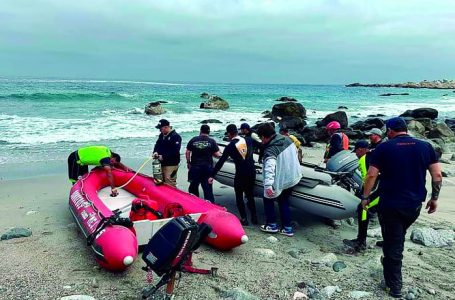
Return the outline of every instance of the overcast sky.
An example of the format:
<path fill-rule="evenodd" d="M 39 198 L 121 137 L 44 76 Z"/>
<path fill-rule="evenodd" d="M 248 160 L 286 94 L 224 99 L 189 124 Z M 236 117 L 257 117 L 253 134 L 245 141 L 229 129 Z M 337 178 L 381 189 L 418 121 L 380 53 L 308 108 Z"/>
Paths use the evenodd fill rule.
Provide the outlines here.
<path fill-rule="evenodd" d="M 129 0 L 76 0 L 0 0 L 0 76 L 10 77 L 16 76 L 66 78 L 204 82 L 269 83 L 303 83 L 396 82 L 441 79 L 455 79 L 455 1 L 385 0 L 285 0 L 281 1 L 251 0 L 187 0 Z"/>

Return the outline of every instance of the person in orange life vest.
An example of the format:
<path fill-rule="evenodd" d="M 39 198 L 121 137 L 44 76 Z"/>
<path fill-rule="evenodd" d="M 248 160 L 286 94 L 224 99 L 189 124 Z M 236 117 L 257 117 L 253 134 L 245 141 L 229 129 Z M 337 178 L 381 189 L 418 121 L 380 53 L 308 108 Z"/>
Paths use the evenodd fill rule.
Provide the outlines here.
<path fill-rule="evenodd" d="M 327 132 L 331 135 L 329 143 L 327 146 L 326 151 L 324 155 L 324 161 L 325 163 L 333 156 L 337 153 L 343 150 L 349 150 L 349 140 L 345 133 L 340 132 L 341 128 L 340 122 L 335 121 L 331 121 L 333 122 L 328 123 L 326 127 Z"/>

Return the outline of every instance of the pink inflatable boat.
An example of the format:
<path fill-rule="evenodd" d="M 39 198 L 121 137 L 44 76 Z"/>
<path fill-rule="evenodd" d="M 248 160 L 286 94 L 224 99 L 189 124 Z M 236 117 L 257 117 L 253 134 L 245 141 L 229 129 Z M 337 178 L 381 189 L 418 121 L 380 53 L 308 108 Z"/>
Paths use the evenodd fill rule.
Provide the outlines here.
<path fill-rule="evenodd" d="M 212 231 L 205 240 L 206 243 L 220 250 L 229 250 L 249 241 L 237 217 L 229 212 L 223 207 L 214 204 L 165 184 L 156 185 L 151 177 L 139 174 L 126 186 L 122 189 L 118 197 L 109 197 L 102 189 L 109 186 L 106 174 L 102 169 L 94 169 L 82 178 L 72 187 L 69 198 L 69 204 L 70 210 L 78 225 L 87 239 L 88 244 L 95 254 L 96 259 L 100 266 L 110 271 L 122 271 L 132 264 L 137 257 L 139 232 L 137 237 L 129 219 L 123 218 L 129 215 L 132 200 L 136 198 L 154 200 L 158 205 L 158 211 L 162 213 L 170 206 L 180 205 L 184 214 L 198 214 L 198 223 L 204 222 L 212 227 Z M 121 186 L 133 177 L 134 172 L 127 172 L 119 170 L 112 170 L 116 186 Z M 138 231 L 139 227 L 134 221 L 134 226 Z M 147 240 L 152 236 L 147 236 Z"/>

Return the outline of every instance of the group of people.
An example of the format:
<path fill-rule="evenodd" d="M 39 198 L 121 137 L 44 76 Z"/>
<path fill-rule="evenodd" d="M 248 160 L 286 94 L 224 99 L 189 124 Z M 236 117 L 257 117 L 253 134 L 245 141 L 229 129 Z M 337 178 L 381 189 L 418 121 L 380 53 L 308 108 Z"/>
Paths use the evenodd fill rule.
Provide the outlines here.
<path fill-rule="evenodd" d="M 427 195 L 426 184 L 426 170 L 430 172 L 432 183 L 431 197 L 425 206 L 429 213 L 435 212 L 443 178 L 437 156 L 431 144 L 408 135 L 406 121 L 398 116 L 386 122 L 386 139 L 381 129 L 374 128 L 367 132 L 370 141 L 362 140 L 357 141 L 353 151 L 359 159 L 359 167 L 364 183 L 360 196 L 361 200 L 358 209 L 358 233 L 355 239 L 342 241 L 356 251 L 365 250 L 368 224 L 374 212 L 377 212 L 382 231 L 383 240 L 377 244 L 383 248 L 383 262 L 385 286 L 392 297 L 401 298 L 402 276 L 401 272 L 405 235 L 407 230 L 417 219 Z M 253 155 L 255 149 L 259 151 L 263 167 L 263 197 L 265 224 L 260 226 L 260 230 L 270 233 L 280 233 L 287 236 L 293 236 L 289 199 L 293 187 L 298 184 L 301 178 L 300 164 L 302 160 L 301 143 L 290 135 L 283 127 L 278 135 L 273 125 L 269 123 L 261 124 L 254 133 L 247 123 L 240 125 L 240 134 L 236 124 L 230 124 L 225 128 L 229 143 L 222 153 L 215 140 L 209 136 L 211 128 L 207 125 L 202 125 L 198 136 L 192 138 L 187 145 L 185 155 L 188 168 L 189 192 L 198 196 L 200 184 L 206 200 L 215 202 L 212 186 L 214 178 L 228 158 L 232 159 L 235 165 L 234 186 L 236 202 L 242 225 L 258 224 L 258 219 L 253 191 L 256 177 L 256 170 Z M 68 157 L 69 177 L 73 184 L 82 175 L 88 172 L 87 164 L 101 166 L 105 169 L 112 188 L 112 197 L 117 195 L 111 171 L 111 167 L 130 170 L 120 162 L 120 156 L 103 146 L 88 146 L 74 152 Z M 180 159 L 181 137 L 170 125 L 169 121 L 161 119 L 156 127 L 161 131 L 154 148 L 154 154 L 161 162 L 165 182 L 175 186 Z M 330 138 L 324 157 L 325 163 L 337 153 L 349 149 L 349 139 L 341 129 L 340 123 L 333 121 L 326 125 Z M 281 220 L 278 224 L 274 203 L 278 204 Z M 246 205 L 250 214 L 250 219 L 245 208 L 244 195 L 247 200 Z M 213 157 L 220 158 L 213 167 Z"/>

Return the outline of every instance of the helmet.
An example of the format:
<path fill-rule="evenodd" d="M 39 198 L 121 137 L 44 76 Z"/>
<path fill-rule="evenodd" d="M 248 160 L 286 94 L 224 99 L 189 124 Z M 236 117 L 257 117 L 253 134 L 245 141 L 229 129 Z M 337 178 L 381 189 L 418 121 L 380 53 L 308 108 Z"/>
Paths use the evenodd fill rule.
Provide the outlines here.
<path fill-rule="evenodd" d="M 332 121 L 328 123 L 326 127 L 327 130 L 333 130 L 340 129 L 341 127 L 340 123 L 336 121 Z"/>

